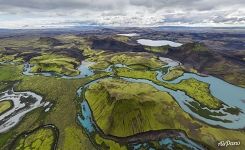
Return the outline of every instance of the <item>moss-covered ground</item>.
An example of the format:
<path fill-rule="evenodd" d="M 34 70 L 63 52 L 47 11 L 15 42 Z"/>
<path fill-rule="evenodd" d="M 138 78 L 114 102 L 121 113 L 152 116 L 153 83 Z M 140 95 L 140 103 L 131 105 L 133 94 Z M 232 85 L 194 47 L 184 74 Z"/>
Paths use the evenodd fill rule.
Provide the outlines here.
<path fill-rule="evenodd" d="M 12 102 L 9 100 L 3 100 L 5 101 L 0 101 L 0 115 L 7 111 L 8 110 L 12 107 Z"/>
<path fill-rule="evenodd" d="M 80 62 L 73 58 L 71 58 L 61 55 L 48 54 L 44 54 L 44 55 L 32 58 L 29 63 L 35 65 L 33 66 L 31 71 L 34 72 L 55 72 L 61 74 L 69 75 L 71 76 L 78 75 L 79 73 L 79 72 L 76 68 L 80 63 Z"/>
<path fill-rule="evenodd" d="M 1 69 L 0 76 L 0 81 L 10 81 L 19 80 L 21 78 L 22 74 L 22 67 L 23 67 L 22 65 L 18 65 L 18 66 L 7 64 L 3 64 L 5 65 L 0 65 L 0 71 Z"/>
<path fill-rule="evenodd" d="M 113 36 L 112 38 L 118 41 L 124 42 L 128 42 L 130 39 L 130 37 L 119 35 L 115 35 L 117 36 Z"/>
<path fill-rule="evenodd" d="M 134 52 L 128 53 L 107 53 L 103 51 L 97 52 L 88 48 L 86 48 L 84 52 L 86 56 L 90 57 L 89 58 L 88 61 L 96 62 L 95 63 L 91 68 L 99 70 L 102 70 L 108 67 L 109 65 L 114 64 L 124 64 L 129 66 L 132 65 L 137 65 L 144 66 L 149 68 L 154 69 L 162 67 L 165 63 L 161 61 L 155 56 L 151 54 L 147 53 L 132 53 Z"/>
<path fill-rule="evenodd" d="M 20 136 L 15 143 L 14 149 L 17 150 L 52 150 L 53 148 L 54 143 L 55 145 L 55 140 L 54 131 L 51 130 L 53 129 L 47 128 L 41 128 L 37 130 L 32 132 L 29 134 Z"/>
<path fill-rule="evenodd" d="M 95 136 L 95 140 L 98 145 L 99 145 L 101 149 L 117 150 L 127 150 L 127 149 L 125 145 L 121 145 L 118 143 L 114 142 L 114 141 L 103 138 L 97 134 Z"/>
<path fill-rule="evenodd" d="M 157 46 L 159 47 L 152 46 L 154 47 L 148 46 L 144 46 L 145 49 L 151 52 L 162 53 L 164 54 L 167 53 L 169 47 L 170 49 L 170 46 Z"/>
<path fill-rule="evenodd" d="M 162 114 L 158 114 L 159 110 L 163 109 L 164 104 L 166 106 L 171 104 L 169 103 L 174 102 L 171 96 L 164 92 L 159 92 L 153 87 L 146 84 L 135 83 L 131 83 L 120 80 L 106 79 L 92 85 L 86 90 L 85 97 L 88 101 L 92 109 L 96 121 L 106 134 L 110 134 L 123 137 L 146 131 L 153 130 L 158 130 L 164 128 L 172 128 L 171 123 L 167 124 L 161 124 L 161 118 L 165 118 L 159 116 L 164 116 L 169 115 L 162 112 Z"/>

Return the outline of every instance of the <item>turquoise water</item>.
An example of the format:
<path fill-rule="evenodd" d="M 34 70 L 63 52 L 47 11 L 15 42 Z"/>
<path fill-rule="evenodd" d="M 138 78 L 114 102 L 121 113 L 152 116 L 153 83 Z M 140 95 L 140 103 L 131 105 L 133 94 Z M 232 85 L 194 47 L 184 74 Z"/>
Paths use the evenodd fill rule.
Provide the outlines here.
<path fill-rule="evenodd" d="M 212 76 L 203 77 L 196 74 L 190 73 L 184 73 L 184 75 L 174 80 L 169 82 L 170 83 L 178 83 L 183 80 L 193 78 L 198 80 L 209 84 L 210 86 L 210 90 L 212 95 L 221 100 L 228 105 L 240 108 L 244 113 L 245 111 L 245 103 L 242 101 L 245 100 L 245 88 L 243 88 L 233 85 L 222 80 L 214 77 Z"/>
<path fill-rule="evenodd" d="M 200 145 L 186 137 L 183 133 L 179 133 L 179 136 L 175 137 L 170 137 L 161 139 L 159 142 L 160 145 L 164 147 L 166 147 L 170 150 L 174 150 L 175 148 L 175 144 L 183 145 L 184 146 L 188 148 L 188 149 L 197 150 L 203 150 L 204 148 Z"/>
<path fill-rule="evenodd" d="M 80 123 L 88 133 L 91 133 L 95 131 L 96 130 L 94 126 L 94 124 L 92 120 L 92 118 L 91 111 L 87 102 L 88 101 L 83 101 L 81 104 L 81 110 L 82 116 L 78 115 L 78 119 Z"/>
<path fill-rule="evenodd" d="M 78 69 L 80 72 L 80 74 L 76 76 L 72 77 L 73 76 L 65 76 L 65 75 L 60 78 L 70 79 L 73 79 L 82 78 L 94 75 L 94 74 L 93 70 L 89 68 L 90 67 L 82 64 L 78 67 Z"/>

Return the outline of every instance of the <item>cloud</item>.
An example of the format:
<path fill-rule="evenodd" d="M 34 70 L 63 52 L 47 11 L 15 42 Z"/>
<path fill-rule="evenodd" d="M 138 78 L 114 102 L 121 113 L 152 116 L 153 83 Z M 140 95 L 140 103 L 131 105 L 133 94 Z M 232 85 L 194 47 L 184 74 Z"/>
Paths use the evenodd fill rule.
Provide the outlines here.
<path fill-rule="evenodd" d="M 0 0 L 0 28 L 13 27 L 11 28 L 18 27 L 20 28 L 25 27 L 37 27 L 55 25 L 60 26 L 60 25 L 64 26 L 77 25 L 83 23 L 105 25 L 132 26 L 143 26 L 166 25 L 235 25 L 245 26 L 245 5 L 244 0 L 187 0 L 68 0 L 27 0 L 23 1 L 15 0 Z"/>

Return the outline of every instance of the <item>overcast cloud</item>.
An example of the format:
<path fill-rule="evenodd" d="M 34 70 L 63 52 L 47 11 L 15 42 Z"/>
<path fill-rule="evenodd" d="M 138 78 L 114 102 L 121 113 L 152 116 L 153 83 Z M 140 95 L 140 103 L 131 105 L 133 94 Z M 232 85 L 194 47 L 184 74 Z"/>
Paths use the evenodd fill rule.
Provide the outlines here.
<path fill-rule="evenodd" d="M 85 24 L 110 25 L 119 26 L 156 26 L 165 25 L 210 26 L 245 26 L 245 0 L 168 0 L 51 0 L 27 0 L 23 1 L 17 0 L 0 0 L 0 28 L 29 28 L 52 27 L 58 27 L 71 26 Z"/>

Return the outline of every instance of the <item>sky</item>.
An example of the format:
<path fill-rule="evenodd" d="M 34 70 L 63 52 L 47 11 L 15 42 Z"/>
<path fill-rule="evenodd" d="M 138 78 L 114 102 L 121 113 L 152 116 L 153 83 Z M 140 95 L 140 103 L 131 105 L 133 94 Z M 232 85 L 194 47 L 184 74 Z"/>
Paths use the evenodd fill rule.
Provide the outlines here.
<path fill-rule="evenodd" d="M 93 25 L 133 27 L 164 26 L 193 26 L 197 27 L 202 26 L 226 26 L 232 26 L 245 27 L 245 0 L 21 0 L 0 0 L 0 28 L 48 28 L 67 27 L 87 25 Z"/>

